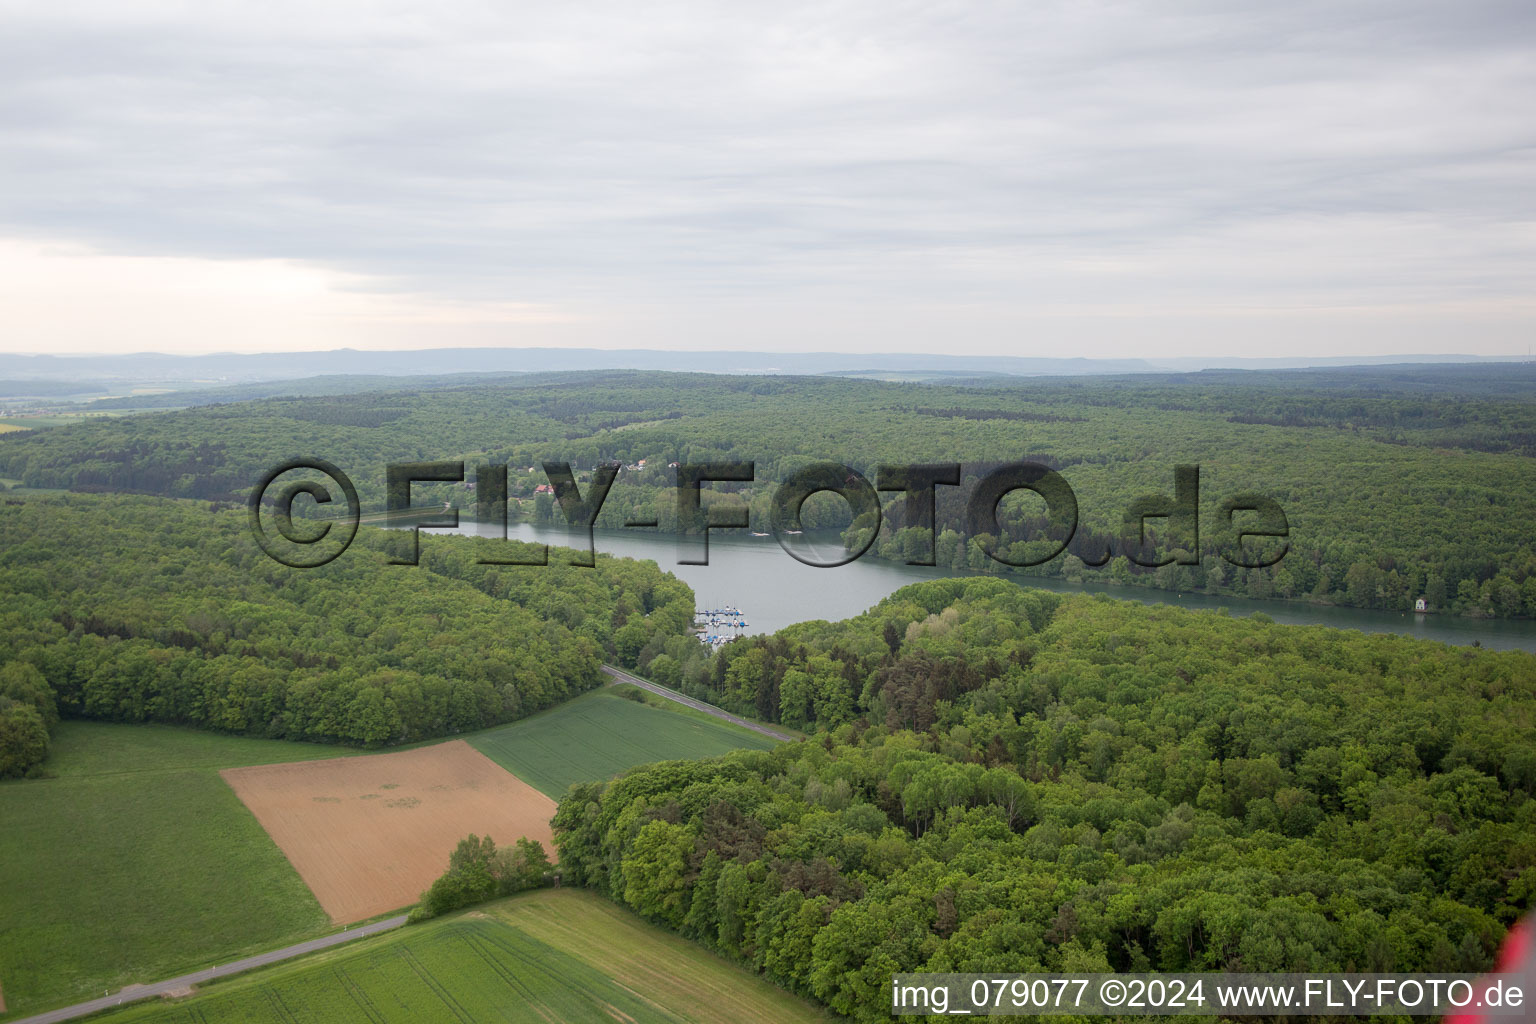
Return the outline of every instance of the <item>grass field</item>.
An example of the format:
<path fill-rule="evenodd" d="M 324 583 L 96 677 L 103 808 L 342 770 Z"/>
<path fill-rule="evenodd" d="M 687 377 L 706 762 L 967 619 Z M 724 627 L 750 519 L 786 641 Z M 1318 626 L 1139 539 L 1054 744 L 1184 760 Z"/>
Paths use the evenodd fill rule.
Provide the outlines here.
<path fill-rule="evenodd" d="M 361 755 L 363 751 L 337 746 L 251 738 L 152 724 L 135 725 L 69 720 L 59 723 L 44 767 L 53 778 L 99 777 L 113 774 L 198 769 L 220 769 L 239 766 L 303 761 L 329 757 Z"/>
<path fill-rule="evenodd" d="M 466 737 L 472 745 L 525 781 L 558 800 L 573 782 L 603 780 L 636 765 L 661 760 L 714 757 L 741 748 L 770 749 L 776 741 L 718 720 L 659 709 L 628 700 L 606 690 L 600 690 L 523 720 Z"/>
<path fill-rule="evenodd" d="M 205 994 L 171 1005 L 152 1003 L 97 1018 L 117 1024 L 398 1024 L 432 1021 L 591 1024 L 693 1022 L 700 1024 L 798 1024 L 830 1020 L 815 1007 L 681 939 L 653 927 L 590 893 L 566 889 L 523 894 L 470 914 L 411 927 L 211 987 Z"/>
<path fill-rule="evenodd" d="M 99 994 L 127 983 L 152 980 L 323 933 L 330 928 L 325 913 L 276 846 L 217 773 L 220 767 L 317 758 L 345 752 L 336 748 L 221 736 L 161 726 L 66 722 L 59 726 L 47 768 L 55 778 L 0 782 L 0 980 L 9 1014 L 22 1015 Z"/>
<path fill-rule="evenodd" d="M 74 721 L 61 724 L 45 767 L 51 778 L 0 783 L 0 984 L 9 1016 L 25 1015 L 138 982 L 155 980 L 300 940 L 328 931 L 327 915 L 279 849 L 218 774 L 224 768 L 353 755 L 343 748 L 234 737 L 154 725 L 125 725 Z M 716 756 L 737 748 L 767 749 L 774 741 L 723 722 L 648 706 L 600 690 L 523 721 L 467 737 L 474 748 L 557 801 L 571 782 L 604 779 L 635 765 L 657 760 Z M 459 837 L 445 839 L 444 856 Z"/>
<path fill-rule="evenodd" d="M 562 889 L 541 891 L 490 905 L 491 916 L 537 937 L 554 948 L 598 966 L 612 979 L 662 1006 L 676 1009 L 683 1019 L 722 1024 L 788 1024 L 835 1019 L 815 1005 L 781 989 L 689 941 L 647 923 L 620 906 L 585 891 Z"/>

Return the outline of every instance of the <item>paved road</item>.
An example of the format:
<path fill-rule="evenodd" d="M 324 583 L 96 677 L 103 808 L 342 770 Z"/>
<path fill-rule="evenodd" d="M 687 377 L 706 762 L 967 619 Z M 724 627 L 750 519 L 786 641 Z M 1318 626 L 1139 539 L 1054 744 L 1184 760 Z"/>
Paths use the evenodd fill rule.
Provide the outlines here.
<path fill-rule="evenodd" d="M 719 708 L 640 678 L 612 666 L 604 665 L 601 670 L 618 682 L 629 683 L 673 701 L 780 741 L 792 741 L 795 737 L 726 712 Z"/>
<path fill-rule="evenodd" d="M 77 1018 L 144 999 L 187 988 L 217 977 L 221 978 L 403 926 L 407 917 L 401 915 L 294 945 L 149 985 L 134 987 L 100 998 L 6 1023 L 11 1024 L 45 1024 Z"/>

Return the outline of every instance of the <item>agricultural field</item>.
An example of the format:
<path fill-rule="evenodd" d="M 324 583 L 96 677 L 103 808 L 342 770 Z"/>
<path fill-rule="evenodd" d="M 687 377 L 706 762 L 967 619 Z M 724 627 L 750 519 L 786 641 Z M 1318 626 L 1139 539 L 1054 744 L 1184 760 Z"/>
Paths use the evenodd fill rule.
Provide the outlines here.
<path fill-rule="evenodd" d="M 468 737 L 468 742 L 509 771 L 558 801 L 572 783 L 605 780 L 636 765 L 662 760 L 716 757 L 735 749 L 769 749 L 775 745 L 774 740 L 718 720 L 657 708 L 622 698 L 607 688 L 578 698 L 543 713 Z"/>
<path fill-rule="evenodd" d="M 115 1024 L 312 1024 L 406 1024 L 438 1020 L 584 1024 L 663 1024 L 686 1021 L 698 1024 L 806 1024 L 830 1019 L 818 1009 L 700 948 L 645 923 L 590 893 L 564 889 L 527 893 L 471 913 L 411 927 L 218 985 L 187 1001 L 136 1006 L 97 1018 Z"/>
<path fill-rule="evenodd" d="M 335 924 L 353 923 L 411 904 L 447 866 L 448 856 L 457 840 L 471 833 L 489 836 L 507 846 L 524 836 L 536 840 L 554 852 L 549 822 L 557 807 L 553 800 L 520 780 L 460 739 L 404 751 L 348 758 L 227 769 L 221 774 L 288 858 Z"/>
<path fill-rule="evenodd" d="M 45 768 L 53 778 L 0 782 L 0 866 L 0 985 L 10 1014 L 25 1014 L 96 995 L 125 984 L 169 976 L 315 936 L 330 929 L 326 914 L 280 851 L 217 773 L 223 767 L 347 754 L 344 748 L 224 736 L 161 726 L 66 721 L 57 728 Z"/>
<path fill-rule="evenodd" d="M 827 1021 L 833 1018 L 811 1003 L 754 976 L 749 984 L 740 967 L 686 939 L 647 923 L 618 904 L 569 888 L 539 892 L 490 905 L 489 911 L 496 919 L 536 936 L 555 949 L 601 967 L 607 977 L 661 1005 L 685 1011 L 685 1019 L 726 1024 L 790 1024 L 806 1021 Z"/>
<path fill-rule="evenodd" d="M 640 704 L 600 690 L 529 719 L 469 737 L 483 758 L 462 741 L 388 754 L 365 754 L 346 747 L 245 738 L 159 725 L 65 721 L 57 729 L 43 779 L 0 782 L 0 858 L 8 877 L 28 879 L 25 886 L 0 884 L 0 991 L 10 1014 L 25 1014 L 323 934 L 334 921 L 353 921 L 411 903 L 444 866 L 453 842 L 470 832 L 492 835 L 501 843 L 529 834 L 555 855 L 547 825 L 556 799 L 571 782 L 605 778 L 638 764 L 661 759 L 713 756 L 740 747 L 767 748 L 771 740 L 720 722 Z M 310 814 L 290 842 L 278 843 L 230 787 L 265 774 L 273 779 L 293 772 L 312 780 L 299 792 Z M 376 769 L 396 758 L 440 759 L 450 747 L 476 761 L 458 818 L 427 821 L 455 781 Z M 323 859 L 340 852 L 338 878 L 327 880 Z M 361 823 L 372 815 L 376 828 L 361 842 Z M 263 806 L 278 814 L 281 796 Z M 359 873 L 359 851 L 372 868 Z M 312 816 L 333 825 L 314 830 Z M 494 814 L 475 810 L 493 802 Z M 331 846 L 343 831 L 348 843 Z M 407 834 L 394 827 L 412 821 Z"/>

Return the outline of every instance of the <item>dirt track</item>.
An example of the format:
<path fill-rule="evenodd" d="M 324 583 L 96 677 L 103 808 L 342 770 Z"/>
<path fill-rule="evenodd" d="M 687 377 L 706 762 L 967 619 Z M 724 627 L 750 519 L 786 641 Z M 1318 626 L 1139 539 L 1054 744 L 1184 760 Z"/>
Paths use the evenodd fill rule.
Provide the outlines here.
<path fill-rule="evenodd" d="M 550 822 L 557 804 L 460 740 L 404 752 L 230 769 L 220 772 L 282 850 L 334 922 L 342 924 L 361 920 L 416 902 L 420 893 L 445 870 L 452 847 L 467 834 L 489 835 L 501 846 L 524 836 L 540 841 L 554 858 Z"/>

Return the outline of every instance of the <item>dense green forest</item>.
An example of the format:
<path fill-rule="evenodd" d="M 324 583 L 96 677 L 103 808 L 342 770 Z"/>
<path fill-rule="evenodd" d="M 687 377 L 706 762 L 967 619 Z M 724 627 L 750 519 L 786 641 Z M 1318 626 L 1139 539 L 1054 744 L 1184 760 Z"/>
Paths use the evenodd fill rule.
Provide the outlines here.
<path fill-rule="evenodd" d="M 1536 897 L 1536 656 L 1462 649 L 1387 635 L 1370 635 L 1024 589 L 975 577 L 913 584 L 852 621 L 808 623 L 726 648 L 709 662 L 707 693 L 725 703 L 822 730 L 810 741 L 703 762 L 668 762 L 637 769 L 610 783 L 572 786 L 555 819 L 563 873 L 860 1021 L 888 1018 L 890 974 L 903 971 L 1469 971 L 1487 968 L 1506 928 Z"/>
<path fill-rule="evenodd" d="M 17 753 L 2 766 L 12 775 L 41 759 L 36 721 L 63 715 L 116 721 L 177 723 L 256 736 L 379 745 L 458 733 L 520 718 L 599 684 L 602 661 L 630 664 L 650 645 L 684 634 L 692 620 L 692 592 L 653 564 L 600 557 L 595 569 L 573 568 L 556 557 L 545 567 L 479 565 L 481 555 L 506 556 L 504 544 L 424 536 L 419 566 L 386 565 L 383 531 L 364 529 L 346 558 L 317 569 L 289 569 L 263 554 L 252 538 L 245 511 L 202 502 L 108 495 L 59 495 L 0 500 L 0 744 Z"/>
<path fill-rule="evenodd" d="M 880 463 L 963 462 L 965 487 L 939 487 L 936 559 L 940 565 L 1010 572 L 982 551 L 993 539 L 969 534 L 962 507 L 977 478 L 991 465 L 1028 458 L 1058 469 L 1077 495 L 1080 523 L 1067 553 L 1029 572 L 1165 588 L 1401 610 L 1423 596 L 1433 612 L 1509 617 L 1536 615 L 1536 534 L 1528 527 L 1536 491 L 1536 367 L 1513 365 L 1144 375 L 1118 378 L 989 378 L 964 385 L 628 372 L 543 374 L 470 383 L 420 382 L 372 392 L 240 402 L 94 421 L 0 438 L 0 475 L 33 487 L 130 491 L 235 502 L 275 462 L 298 454 L 325 457 L 353 476 L 367 510 L 382 510 L 387 462 L 463 459 L 469 463 L 466 485 L 417 485 L 412 496 L 421 506 L 450 499 L 471 513 L 474 465 L 509 463 L 514 515 L 560 516 L 549 496 L 535 496 L 546 458 L 585 469 L 612 459 L 628 466 L 609 493 L 599 525 L 654 518 L 667 530 L 676 523 L 671 461 L 753 460 L 758 482 L 706 486 L 705 504 L 746 502 L 763 530 L 774 483 L 807 462 L 836 459 L 874 479 Z M 1245 569 L 1223 560 L 1222 502 L 1244 492 L 1266 494 L 1283 508 L 1290 525 L 1289 553 L 1271 568 Z M 1200 465 L 1200 536 L 1154 528 L 1157 567 L 1136 564 L 1121 537 L 1125 512 L 1142 495 L 1174 493 L 1174 467 Z M 903 497 L 889 492 L 875 556 L 906 560 L 928 554 L 921 532 L 905 528 Z M 1006 555 L 1046 526 L 1039 500 L 1004 500 L 1000 546 Z M 849 527 L 846 504 L 828 494 L 807 503 L 807 527 Z"/>

